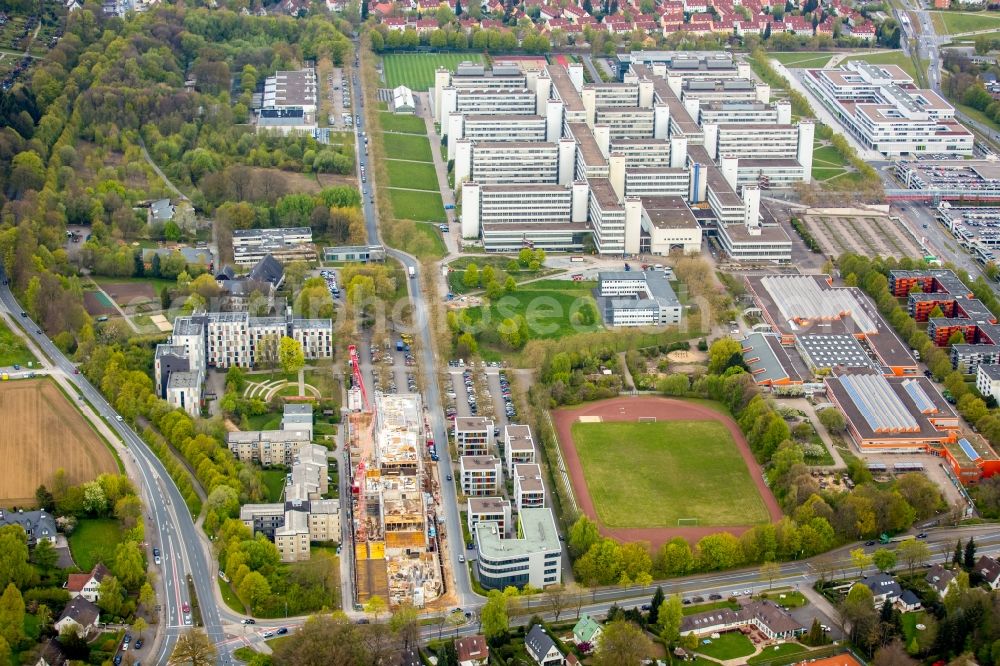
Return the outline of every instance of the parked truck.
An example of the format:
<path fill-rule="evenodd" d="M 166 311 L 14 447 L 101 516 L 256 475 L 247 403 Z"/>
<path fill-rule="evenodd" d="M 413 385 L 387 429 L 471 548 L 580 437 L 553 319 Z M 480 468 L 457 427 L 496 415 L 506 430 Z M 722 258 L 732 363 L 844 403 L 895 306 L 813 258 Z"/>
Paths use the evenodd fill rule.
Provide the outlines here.
<path fill-rule="evenodd" d="M 415 267 L 411 266 L 408 269 L 409 276 L 411 279 L 416 277 Z"/>

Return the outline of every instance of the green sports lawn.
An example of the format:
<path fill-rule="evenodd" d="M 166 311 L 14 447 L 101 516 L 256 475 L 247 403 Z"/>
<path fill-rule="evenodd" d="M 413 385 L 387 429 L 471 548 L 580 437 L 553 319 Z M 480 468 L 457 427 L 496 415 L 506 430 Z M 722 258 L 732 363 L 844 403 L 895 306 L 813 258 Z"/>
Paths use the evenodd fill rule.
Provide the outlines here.
<path fill-rule="evenodd" d="M 608 528 L 638 528 L 677 527 L 680 518 L 699 518 L 699 526 L 750 525 L 769 521 L 767 509 L 727 428 L 717 421 L 660 421 L 652 423 L 625 422 L 573 423 L 571 431 L 575 448 L 579 456 L 589 492 L 601 522 Z"/>
<path fill-rule="evenodd" d="M 394 132 L 399 132 L 426 136 L 426 126 L 423 118 L 411 115 L 403 114 L 396 114 L 389 112 L 380 112 L 378 115 L 380 125 L 385 131 Z"/>
<path fill-rule="evenodd" d="M 772 52 L 767 55 L 784 65 L 794 68 L 820 68 L 825 66 L 830 60 L 833 54 L 822 52 Z"/>
<path fill-rule="evenodd" d="M 930 13 L 937 32 L 949 34 L 963 33 L 991 29 L 1000 29 L 1000 12 L 991 11 L 969 12 L 936 11 Z"/>
<path fill-rule="evenodd" d="M 386 87 L 391 88 L 404 85 L 418 92 L 422 92 L 434 86 L 434 73 L 439 66 L 454 70 L 459 63 L 466 61 L 485 63 L 483 56 L 477 53 L 439 53 L 427 54 L 423 53 L 407 54 L 390 54 L 383 56 L 383 62 Z"/>
<path fill-rule="evenodd" d="M 384 141 L 387 158 L 432 163 L 431 149 L 428 139 L 424 136 L 405 134 L 384 133 Z"/>
<path fill-rule="evenodd" d="M 394 214 L 397 219 L 406 219 L 424 222 L 431 221 L 436 221 L 440 222 L 446 219 L 443 207 L 443 203 L 439 192 L 407 190 L 391 188 L 388 190 Z"/>
<path fill-rule="evenodd" d="M 389 187 L 424 190 L 435 192 L 439 191 L 437 175 L 433 165 L 429 163 L 419 163 L 389 159 L 385 161 L 388 174 Z"/>

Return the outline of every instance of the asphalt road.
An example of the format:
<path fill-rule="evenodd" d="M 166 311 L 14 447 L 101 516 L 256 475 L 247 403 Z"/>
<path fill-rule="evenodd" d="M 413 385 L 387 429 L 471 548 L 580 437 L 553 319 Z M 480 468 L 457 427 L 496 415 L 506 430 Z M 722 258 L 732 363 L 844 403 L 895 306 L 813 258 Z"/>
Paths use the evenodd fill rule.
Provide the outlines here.
<path fill-rule="evenodd" d="M 398 250 L 387 248 L 387 254 L 401 263 L 407 273 L 412 269 L 415 277 L 407 278 L 410 299 L 412 306 L 413 335 L 417 341 L 415 359 L 424 372 L 424 385 L 423 400 L 429 415 L 429 422 L 435 442 L 448 442 L 437 371 L 440 362 L 435 357 L 428 305 L 421 283 L 421 267 L 417 258 Z M 462 553 L 460 514 L 452 484 L 443 480 L 442 497 L 445 514 L 447 554 L 450 560 L 456 586 L 454 592 L 461 605 L 480 603 L 482 598 L 473 592 L 467 567 L 458 561 L 458 555 Z M 377 212 L 373 202 L 373 183 L 369 178 L 367 182 L 361 182 L 362 204 L 369 244 L 380 244 Z M 448 446 L 439 446 L 439 478 L 445 479 L 452 469 Z M 365 132 L 365 115 L 359 111 L 360 122 L 355 124 L 358 146 L 364 145 L 360 134 Z M 359 149 L 359 166 L 366 166 L 367 156 Z M 360 88 L 357 73 L 352 73 L 352 82 L 356 90 Z M 362 105 L 363 95 L 358 94 L 354 96 Z"/>
<path fill-rule="evenodd" d="M 146 534 L 150 543 L 158 542 L 161 553 L 162 564 L 159 568 L 159 578 L 163 582 L 157 599 L 163 608 L 164 639 L 157 654 L 149 661 L 159 664 L 166 663 L 179 634 L 187 627 L 182 605 L 192 603 L 186 581 L 188 575 L 192 576 L 205 630 L 214 643 L 223 643 L 222 617 L 212 586 L 216 584 L 214 567 L 204 549 L 191 516 L 181 495 L 160 461 L 138 436 L 82 374 L 75 374 L 76 368 L 29 317 L 20 317 L 22 310 L 7 285 L 0 286 L 0 304 L 14 318 L 18 318 L 34 342 L 52 361 L 56 371 L 61 371 L 125 443 L 141 477 L 133 480 L 146 500 L 147 511 Z M 231 654 L 220 652 L 220 664 L 234 663 Z M 151 551 L 146 555 L 152 561 Z"/>

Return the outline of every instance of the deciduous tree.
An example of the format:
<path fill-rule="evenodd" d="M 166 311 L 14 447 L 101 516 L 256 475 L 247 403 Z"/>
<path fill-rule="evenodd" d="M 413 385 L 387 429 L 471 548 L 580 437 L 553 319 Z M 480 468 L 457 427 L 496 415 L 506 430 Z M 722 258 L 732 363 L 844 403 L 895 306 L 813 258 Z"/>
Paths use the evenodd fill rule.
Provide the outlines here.
<path fill-rule="evenodd" d="M 25 639 L 24 628 L 25 604 L 20 591 L 13 583 L 9 583 L 0 597 L 0 636 L 6 641 L 8 645 L 16 647 Z"/>
<path fill-rule="evenodd" d="M 294 373 L 299 371 L 305 364 L 305 358 L 301 343 L 294 339 L 283 335 L 279 343 L 278 353 L 280 365 L 284 373 Z"/>
<path fill-rule="evenodd" d="M 179 666 L 208 666 L 216 662 L 217 656 L 215 647 L 204 631 L 200 629 L 190 629 L 179 636 L 170 658 L 169 664 Z"/>
<path fill-rule="evenodd" d="M 626 620 L 616 620 L 606 625 L 603 632 L 592 662 L 596 666 L 633 666 L 641 663 L 653 654 L 653 643 L 639 626 Z"/>

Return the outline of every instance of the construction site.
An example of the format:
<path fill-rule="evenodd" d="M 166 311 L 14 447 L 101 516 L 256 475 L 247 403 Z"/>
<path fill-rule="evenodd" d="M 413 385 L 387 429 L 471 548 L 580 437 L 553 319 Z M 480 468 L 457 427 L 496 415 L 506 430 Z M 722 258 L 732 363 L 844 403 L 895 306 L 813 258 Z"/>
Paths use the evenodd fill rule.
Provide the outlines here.
<path fill-rule="evenodd" d="M 424 461 L 432 442 L 425 443 L 426 417 L 419 394 L 376 394 L 370 401 L 360 372 L 356 347 L 349 348 L 353 379 L 349 404 L 358 408 L 348 416 L 348 442 L 352 471 L 352 508 L 357 602 L 362 605 L 375 594 L 387 600 L 392 607 L 407 603 L 419 608 L 438 599 L 444 593 L 438 530 L 436 483 Z"/>

